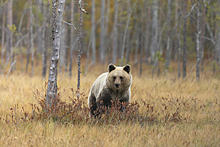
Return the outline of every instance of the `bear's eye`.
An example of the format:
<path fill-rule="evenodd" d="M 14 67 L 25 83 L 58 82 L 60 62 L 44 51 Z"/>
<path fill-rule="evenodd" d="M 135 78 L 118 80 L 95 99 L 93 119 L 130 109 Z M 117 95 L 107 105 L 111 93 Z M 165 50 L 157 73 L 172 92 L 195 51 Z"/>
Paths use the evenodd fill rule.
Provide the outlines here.
<path fill-rule="evenodd" d="M 123 77 L 120 77 L 120 80 L 123 80 Z"/>
<path fill-rule="evenodd" d="M 114 75 L 113 79 L 115 80 L 116 78 Z"/>

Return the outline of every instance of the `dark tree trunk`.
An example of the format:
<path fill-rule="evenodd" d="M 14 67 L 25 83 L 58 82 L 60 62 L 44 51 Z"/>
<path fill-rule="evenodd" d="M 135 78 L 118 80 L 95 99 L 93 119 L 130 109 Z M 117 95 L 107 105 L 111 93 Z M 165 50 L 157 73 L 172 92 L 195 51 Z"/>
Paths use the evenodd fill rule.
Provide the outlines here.
<path fill-rule="evenodd" d="M 144 38 L 143 33 L 141 33 L 141 38 L 140 42 L 141 40 L 140 45 L 140 68 L 139 75 L 143 74 L 142 73 L 142 65 L 143 55 L 143 51 L 144 45 L 143 44 L 144 40 L 143 42 Z M 145 31 L 144 30 L 144 25 L 143 24 L 144 20 L 142 20 L 141 28 L 141 32 Z"/>
<path fill-rule="evenodd" d="M 200 32 L 201 34 L 200 29 L 200 0 L 198 0 L 197 3 L 197 28 L 196 41 L 196 45 L 197 59 L 196 75 L 197 82 L 198 80 L 199 82 L 200 74 L 200 43 L 201 45 L 200 40 Z"/>
<path fill-rule="evenodd" d="M 184 20 L 183 24 L 184 22 L 183 27 L 183 78 L 187 77 L 186 76 L 186 62 L 187 58 L 186 51 L 186 38 L 187 24 L 187 19 L 186 15 L 187 9 L 187 1 L 189 0 L 184 0 L 183 5 L 184 19 Z"/>

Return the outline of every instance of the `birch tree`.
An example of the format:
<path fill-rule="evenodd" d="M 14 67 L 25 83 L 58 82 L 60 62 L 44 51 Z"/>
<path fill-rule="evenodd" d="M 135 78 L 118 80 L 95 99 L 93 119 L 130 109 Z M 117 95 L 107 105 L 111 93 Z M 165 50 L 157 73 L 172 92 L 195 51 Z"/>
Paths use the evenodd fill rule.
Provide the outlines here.
<path fill-rule="evenodd" d="M 149 47 L 150 41 L 149 43 L 150 37 L 150 27 L 151 17 L 147 17 L 150 16 L 151 16 L 151 7 L 147 5 L 151 4 L 147 1 L 145 1 L 145 6 L 146 10 L 145 14 L 146 12 L 146 18 L 145 23 L 146 21 L 145 32 L 145 47 L 144 51 L 145 57 L 146 62 L 148 62 L 148 58 L 150 57 L 149 55 L 150 51 Z"/>
<path fill-rule="evenodd" d="M 187 61 L 186 52 L 186 42 L 187 28 L 187 15 L 186 17 L 187 9 L 187 1 L 189 0 L 183 0 L 183 11 L 184 15 L 183 30 L 183 78 L 187 77 L 186 76 L 186 59 Z"/>
<path fill-rule="evenodd" d="M 103 63 L 105 58 L 105 0 L 101 0 L 101 25 L 100 40 L 100 62 Z"/>
<path fill-rule="evenodd" d="M 41 40 L 42 56 L 42 77 L 45 78 L 46 74 L 47 64 L 46 66 L 47 56 L 47 52 L 45 44 L 45 38 L 46 22 L 46 2 L 42 3 L 41 4 L 43 15 L 43 21 L 41 33 Z"/>
<path fill-rule="evenodd" d="M 92 25 L 91 34 L 92 44 L 91 42 L 92 46 L 91 44 L 92 48 L 92 63 L 96 63 L 96 36 L 95 32 L 96 28 L 95 19 L 95 0 L 92 0 L 92 12 L 91 17 Z"/>
<path fill-rule="evenodd" d="M 142 40 L 144 40 L 143 33 L 141 33 L 141 40 L 140 38 L 141 42 L 140 53 L 140 70 L 139 75 L 143 74 L 142 73 L 142 67 L 143 53 L 143 47 L 144 49 L 143 44 L 144 41 Z M 144 20 L 142 16 L 141 32 L 145 31 L 144 30 L 144 22 L 143 24 Z"/>
<path fill-rule="evenodd" d="M 180 21 L 183 20 L 179 18 L 179 23 L 178 36 L 178 78 L 180 78 L 181 74 L 180 66 L 181 58 L 181 26 L 182 22 Z"/>
<path fill-rule="evenodd" d="M 130 54 L 130 30 L 128 27 L 127 31 L 126 40 L 126 62 L 129 63 L 129 62 L 130 58 L 129 60 Z M 127 0 L 128 6 L 127 7 L 127 11 L 129 15 L 131 12 L 131 4 L 130 0 Z"/>
<path fill-rule="evenodd" d="M 154 70 L 157 65 L 158 63 L 158 59 L 157 55 L 158 49 L 158 4 L 157 0 L 153 0 L 152 7 L 153 10 L 152 11 L 153 15 L 152 13 L 153 17 L 152 22 L 152 36 L 150 49 L 151 51 L 151 60 L 153 61 L 151 61 L 153 64 L 154 69 L 153 68 L 153 73 L 154 75 Z"/>
<path fill-rule="evenodd" d="M 71 79 L 72 75 L 72 67 L 73 53 L 74 48 L 75 44 L 74 37 L 74 26 L 71 26 L 70 34 L 71 32 L 70 37 L 70 41 L 71 39 L 70 44 L 70 60 L 69 63 L 70 61 L 69 66 L 69 76 Z M 74 25 L 74 4 L 75 0 L 71 0 L 71 17 L 70 15 L 71 19 L 71 24 Z"/>
<path fill-rule="evenodd" d="M 217 14 L 218 18 L 217 25 L 218 23 L 218 28 L 217 26 L 218 31 L 217 38 L 218 38 L 217 42 L 218 48 L 218 60 L 219 58 L 218 62 L 220 65 L 220 25 L 219 27 L 220 23 L 220 19 L 219 21 L 220 15 L 220 0 L 217 1 L 219 2 L 217 2 L 219 7 L 218 8 Z"/>
<path fill-rule="evenodd" d="M 9 62 L 10 58 L 11 60 L 11 66 L 13 62 L 13 50 L 12 46 L 13 42 L 13 33 L 11 29 L 12 29 L 13 22 L 12 15 L 12 8 L 13 2 L 12 0 L 8 0 L 7 5 L 7 26 L 6 41 L 6 62 Z"/>
<path fill-rule="evenodd" d="M 30 31 L 30 45 L 31 55 L 31 59 L 32 73 L 32 77 L 34 74 L 34 53 L 33 38 L 33 21 L 32 6 L 32 0 L 29 0 L 29 4 L 30 18 L 30 26 L 29 31 L 30 29 L 29 33 Z"/>
<path fill-rule="evenodd" d="M 84 8 L 83 10 L 83 0 L 79 0 L 79 12 L 80 16 L 79 21 L 78 38 L 79 38 L 78 41 L 78 72 L 77 87 L 77 98 L 79 98 L 80 94 L 79 96 L 80 90 L 80 82 L 81 66 L 81 57 L 82 49 L 82 45 L 81 41 L 83 36 L 82 35 L 82 24 L 83 20 L 82 19 L 82 15 L 83 13 L 88 14 L 85 10 Z"/>
<path fill-rule="evenodd" d="M 118 19 L 118 0 L 115 0 L 115 6 L 114 11 L 115 9 L 114 14 L 114 18 L 113 33 L 113 46 L 112 61 L 114 63 L 116 63 L 117 55 L 118 41 L 117 37 L 118 39 L 118 25 L 117 27 Z"/>
<path fill-rule="evenodd" d="M 130 0 L 128 0 L 128 18 L 126 23 L 126 27 L 124 31 L 124 33 L 122 45 L 121 61 L 121 66 L 123 66 L 124 62 L 123 64 L 124 58 L 125 43 L 127 34 L 127 33 L 130 22 L 130 18 L 131 18 L 132 11 L 130 11 Z M 135 4 L 134 7 L 136 4 L 135 2 Z"/>
<path fill-rule="evenodd" d="M 201 34 L 200 27 L 200 0 L 197 0 L 197 28 L 196 41 L 196 45 L 197 59 L 196 74 L 196 78 L 199 82 L 200 72 L 200 43 L 201 45 L 200 40 L 200 32 Z"/>
<path fill-rule="evenodd" d="M 201 38 L 201 49 L 200 54 L 201 68 L 201 72 L 203 72 L 203 63 L 204 59 L 203 61 L 204 53 L 204 47 L 205 39 L 203 38 Z M 202 21 L 202 25 L 201 23 L 202 27 L 202 31 L 201 34 L 202 32 L 201 36 L 204 36 L 205 34 L 205 23 L 206 25 L 205 20 L 206 22 L 205 17 L 206 19 L 205 15 L 206 17 L 205 10 L 206 12 L 206 7 L 201 8 L 203 9 L 202 12 L 203 20 Z"/>
<path fill-rule="evenodd" d="M 59 0 L 59 2 L 57 14 L 57 19 L 56 16 L 56 0 L 52 0 L 52 17 L 53 21 L 52 28 L 52 40 L 53 38 L 52 51 L 51 62 L 49 74 L 48 82 L 46 99 L 46 103 L 48 108 L 52 108 L 53 105 L 56 105 L 57 91 L 57 68 L 59 59 L 60 41 L 62 24 L 63 18 L 63 14 L 65 2 L 65 0 Z"/>
<path fill-rule="evenodd" d="M 169 69 L 171 54 L 170 41 L 171 27 L 170 23 L 171 19 L 171 15 L 170 17 L 171 13 L 171 0 L 168 0 L 167 7 L 168 11 L 167 9 L 167 43 L 166 56 L 165 69 L 167 70 Z"/>
<path fill-rule="evenodd" d="M 3 16 L 2 21 L 2 33 L 1 48 L 1 63 L 0 67 L 4 66 L 3 65 L 4 59 L 4 53 L 5 49 L 4 45 L 5 41 L 5 14 L 6 16 L 5 6 L 2 6 L 3 11 L 3 15 L 2 18 Z"/>
<path fill-rule="evenodd" d="M 63 25 L 61 29 L 61 37 L 60 41 L 61 39 L 60 44 L 60 51 L 59 66 L 59 71 L 61 76 L 62 74 L 62 69 L 64 68 L 61 68 L 67 65 L 65 65 L 66 59 L 66 50 L 65 52 L 66 48 L 66 36 L 67 38 L 66 33 L 66 25 Z"/>

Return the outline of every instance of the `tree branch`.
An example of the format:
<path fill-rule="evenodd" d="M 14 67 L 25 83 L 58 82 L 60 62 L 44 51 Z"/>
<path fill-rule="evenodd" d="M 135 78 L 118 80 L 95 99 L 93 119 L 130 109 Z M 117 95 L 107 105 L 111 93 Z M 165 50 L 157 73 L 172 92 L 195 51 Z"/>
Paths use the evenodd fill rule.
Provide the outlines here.
<path fill-rule="evenodd" d="M 83 13 L 88 14 L 88 12 L 84 11 L 86 10 L 82 8 L 82 0 L 79 0 L 79 5 L 80 9 Z"/>

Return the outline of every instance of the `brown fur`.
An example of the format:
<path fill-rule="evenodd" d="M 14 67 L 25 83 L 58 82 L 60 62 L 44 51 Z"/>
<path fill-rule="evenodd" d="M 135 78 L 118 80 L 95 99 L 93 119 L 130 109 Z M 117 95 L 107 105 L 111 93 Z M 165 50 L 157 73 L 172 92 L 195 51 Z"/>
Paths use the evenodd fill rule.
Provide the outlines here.
<path fill-rule="evenodd" d="M 100 114 L 102 110 L 101 111 L 101 106 L 103 106 L 107 108 L 111 106 L 112 102 L 114 102 L 118 99 L 121 103 L 126 101 L 127 105 L 130 101 L 131 93 L 131 89 L 130 89 L 132 81 L 132 76 L 130 73 L 130 65 L 126 65 L 123 67 L 117 67 L 113 64 L 109 64 L 108 68 L 108 72 L 101 74 L 96 80 L 93 84 L 90 91 L 88 99 L 88 105 L 91 111 L 91 115 L 96 116 Z"/>

